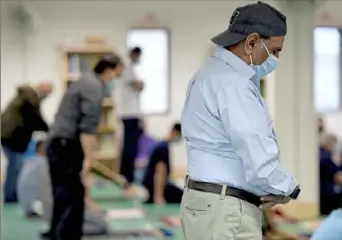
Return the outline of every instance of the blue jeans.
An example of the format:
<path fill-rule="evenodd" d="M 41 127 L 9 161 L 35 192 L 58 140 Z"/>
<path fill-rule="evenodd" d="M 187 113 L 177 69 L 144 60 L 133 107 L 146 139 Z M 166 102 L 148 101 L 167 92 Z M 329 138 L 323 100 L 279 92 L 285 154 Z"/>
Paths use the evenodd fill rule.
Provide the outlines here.
<path fill-rule="evenodd" d="M 15 152 L 10 149 L 7 147 L 2 145 L 2 149 L 8 160 L 7 173 L 4 192 L 5 197 L 5 201 L 6 203 L 10 203 L 17 202 L 17 179 L 23 163 L 24 155 L 23 153 Z"/>

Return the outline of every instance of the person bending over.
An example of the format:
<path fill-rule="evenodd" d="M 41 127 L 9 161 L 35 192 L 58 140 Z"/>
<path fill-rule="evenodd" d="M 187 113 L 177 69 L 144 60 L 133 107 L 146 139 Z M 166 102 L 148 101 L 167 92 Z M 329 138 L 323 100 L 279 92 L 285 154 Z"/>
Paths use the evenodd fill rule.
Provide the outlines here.
<path fill-rule="evenodd" d="M 82 236 L 82 227 L 84 216 L 84 202 L 85 192 L 83 181 L 87 176 L 90 170 L 97 139 L 97 129 L 100 122 L 103 101 L 106 92 L 111 92 L 112 85 L 111 82 L 121 75 L 122 67 L 122 62 L 120 58 L 114 54 L 110 54 L 102 57 L 95 66 L 92 72 L 82 74 L 79 80 L 71 84 L 63 97 L 53 123 L 49 131 L 49 140 L 47 144 L 47 155 L 49 166 L 53 197 L 53 211 L 49 230 L 41 236 L 45 240 L 54 240 L 58 239 L 69 240 L 81 240 Z"/>
<path fill-rule="evenodd" d="M 143 185 L 145 186 L 148 191 L 150 196 L 146 203 L 164 204 L 165 203 L 180 203 L 182 197 L 183 191 L 174 185 L 169 181 L 170 171 L 171 173 L 170 164 L 170 160 L 169 147 L 170 143 L 182 140 L 181 139 L 181 125 L 177 122 L 172 128 L 167 138 L 156 145 L 151 154 L 150 158 L 145 174 L 143 181 Z"/>
<path fill-rule="evenodd" d="M 41 102 L 52 92 L 53 87 L 51 83 L 47 82 L 42 82 L 36 86 L 22 85 L 17 88 L 17 95 L 10 101 L 8 105 L 1 114 L 1 141 L 2 149 L 8 161 L 8 166 L 7 168 L 4 197 L 6 203 L 17 202 L 17 185 L 18 175 L 21 169 L 24 154 L 29 144 L 34 131 L 48 131 L 48 126 L 41 115 L 40 106 Z"/>

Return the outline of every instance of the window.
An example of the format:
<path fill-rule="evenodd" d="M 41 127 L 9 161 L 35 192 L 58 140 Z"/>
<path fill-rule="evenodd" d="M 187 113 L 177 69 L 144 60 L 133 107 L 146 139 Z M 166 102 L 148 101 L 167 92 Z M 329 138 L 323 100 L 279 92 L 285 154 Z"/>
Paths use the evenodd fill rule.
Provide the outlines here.
<path fill-rule="evenodd" d="M 314 31 L 314 98 L 316 110 L 320 112 L 330 112 L 339 110 L 340 106 L 340 84 L 341 76 L 340 72 L 341 38 L 339 29 L 332 27 L 317 27 Z"/>
<path fill-rule="evenodd" d="M 129 30 L 126 38 L 128 48 L 139 46 L 142 50 L 142 54 L 140 63 L 136 67 L 135 71 L 138 79 L 144 81 L 144 89 L 140 96 L 140 109 L 143 114 L 161 114 L 166 113 L 169 109 L 169 35 L 166 29 L 157 28 L 155 29 L 133 29 Z"/>

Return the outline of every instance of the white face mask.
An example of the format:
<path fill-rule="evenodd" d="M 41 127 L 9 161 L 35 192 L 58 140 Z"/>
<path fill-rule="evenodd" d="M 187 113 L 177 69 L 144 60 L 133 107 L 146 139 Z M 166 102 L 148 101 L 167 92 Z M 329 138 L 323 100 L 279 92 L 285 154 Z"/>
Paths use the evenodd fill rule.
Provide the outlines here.
<path fill-rule="evenodd" d="M 113 91 L 115 87 L 115 83 L 114 80 L 110 80 L 112 81 L 107 81 L 106 84 L 107 89 L 110 93 L 111 92 Z"/>
<path fill-rule="evenodd" d="M 269 56 L 268 57 L 265 61 L 265 62 L 260 65 L 255 65 L 253 64 L 252 55 L 250 55 L 251 67 L 255 70 L 258 77 L 261 78 L 262 78 L 274 71 L 279 64 L 279 61 L 274 55 L 270 54 L 269 50 L 268 49 L 262 40 L 260 41 L 267 52 Z"/>

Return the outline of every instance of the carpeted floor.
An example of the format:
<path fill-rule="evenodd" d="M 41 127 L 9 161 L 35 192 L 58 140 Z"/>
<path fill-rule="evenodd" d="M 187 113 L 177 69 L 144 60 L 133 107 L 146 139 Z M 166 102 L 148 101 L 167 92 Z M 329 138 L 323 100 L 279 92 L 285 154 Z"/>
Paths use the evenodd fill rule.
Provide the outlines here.
<path fill-rule="evenodd" d="M 118 220 L 109 223 L 111 228 L 120 229 L 133 229 L 136 227 L 143 225 L 149 225 L 158 228 L 162 226 L 162 224 L 159 220 L 161 216 L 171 216 L 179 214 L 179 205 L 170 205 L 157 207 L 152 205 L 143 205 L 139 203 L 126 200 L 122 197 L 122 193 L 116 186 L 109 184 L 102 185 L 99 187 L 95 187 L 92 191 L 93 198 L 105 209 L 129 208 L 138 207 L 143 209 L 146 213 L 146 218 L 138 220 Z M 40 219 L 27 219 L 22 212 L 18 205 L 14 204 L 5 204 L 2 213 L 2 239 L 7 240 L 39 240 L 39 234 L 46 225 Z M 141 240 L 156 239 L 156 238 L 141 237 L 137 238 L 125 238 L 104 236 L 106 237 L 88 237 L 83 240 L 112 240 L 137 239 Z M 180 228 L 171 228 L 170 230 L 174 233 L 174 237 L 170 239 L 180 240 L 184 239 Z"/>

